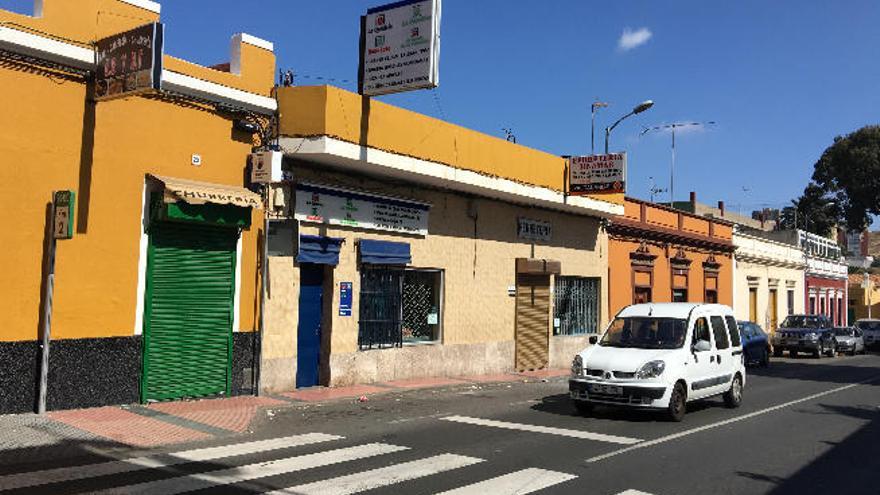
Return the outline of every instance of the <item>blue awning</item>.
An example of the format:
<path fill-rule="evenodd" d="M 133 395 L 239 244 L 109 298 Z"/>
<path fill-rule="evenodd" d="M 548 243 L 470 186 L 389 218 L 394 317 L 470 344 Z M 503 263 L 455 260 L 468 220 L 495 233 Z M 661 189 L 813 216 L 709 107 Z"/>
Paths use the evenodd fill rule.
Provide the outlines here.
<path fill-rule="evenodd" d="M 405 265 L 411 263 L 411 253 L 409 243 L 371 240 L 360 240 L 359 242 L 361 263 L 373 264 L 396 265 Z"/>
<path fill-rule="evenodd" d="M 337 265 L 339 260 L 340 247 L 344 239 L 321 236 L 307 235 L 300 235 L 299 240 L 299 248 L 296 260 L 299 263 L 310 263 L 332 265 Z"/>

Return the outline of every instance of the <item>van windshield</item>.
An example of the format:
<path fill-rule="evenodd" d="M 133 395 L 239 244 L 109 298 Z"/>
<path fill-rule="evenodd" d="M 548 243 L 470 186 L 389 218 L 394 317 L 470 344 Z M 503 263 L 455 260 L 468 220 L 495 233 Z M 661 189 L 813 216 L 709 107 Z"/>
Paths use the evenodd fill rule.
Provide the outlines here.
<path fill-rule="evenodd" d="M 685 340 L 687 324 L 686 320 L 673 318 L 635 317 L 627 317 L 623 318 L 616 318 L 612 323 L 599 344 L 608 347 L 636 348 L 649 349 L 674 349 L 682 347 Z"/>

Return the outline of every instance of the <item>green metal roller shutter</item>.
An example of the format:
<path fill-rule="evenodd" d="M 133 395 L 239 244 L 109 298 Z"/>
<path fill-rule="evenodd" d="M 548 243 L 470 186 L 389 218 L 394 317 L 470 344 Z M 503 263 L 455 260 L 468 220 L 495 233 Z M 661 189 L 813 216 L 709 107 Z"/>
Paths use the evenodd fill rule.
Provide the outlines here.
<path fill-rule="evenodd" d="M 160 400 L 229 393 L 237 230 L 199 225 L 159 222 L 151 226 L 145 308 L 144 370 L 141 389 L 142 400 Z"/>

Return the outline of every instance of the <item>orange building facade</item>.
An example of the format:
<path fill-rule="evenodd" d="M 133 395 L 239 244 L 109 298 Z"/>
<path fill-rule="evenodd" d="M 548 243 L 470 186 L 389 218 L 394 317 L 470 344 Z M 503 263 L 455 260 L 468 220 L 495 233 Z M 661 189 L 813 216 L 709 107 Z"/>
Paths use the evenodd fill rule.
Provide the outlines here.
<path fill-rule="evenodd" d="M 609 314 L 613 315 L 629 304 L 649 302 L 702 302 L 732 305 L 733 293 L 733 259 L 732 224 L 720 220 L 697 216 L 660 205 L 626 197 L 624 216 L 613 219 L 608 225 L 609 245 Z"/>

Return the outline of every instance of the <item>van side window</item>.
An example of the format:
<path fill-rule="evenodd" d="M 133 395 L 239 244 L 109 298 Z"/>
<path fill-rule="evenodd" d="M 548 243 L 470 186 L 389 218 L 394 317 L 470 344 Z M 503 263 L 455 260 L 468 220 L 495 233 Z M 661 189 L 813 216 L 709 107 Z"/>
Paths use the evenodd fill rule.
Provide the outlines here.
<path fill-rule="evenodd" d="M 737 332 L 738 327 L 737 323 L 734 317 L 730 316 L 726 316 L 725 320 L 727 324 L 731 345 L 734 347 L 738 347 L 742 344 L 738 330 Z M 748 335 L 751 337 L 757 336 L 757 329 L 749 325 Z"/>
<path fill-rule="evenodd" d="M 730 345 L 727 329 L 722 317 L 717 316 L 710 317 L 713 333 L 715 340 L 716 347 L 718 350 L 727 349 Z"/>
<path fill-rule="evenodd" d="M 697 319 L 694 325 L 693 330 L 693 335 L 692 344 L 696 344 L 700 340 L 704 340 L 711 343 L 709 332 L 709 328 L 708 323 L 704 317 L 702 317 Z"/>

